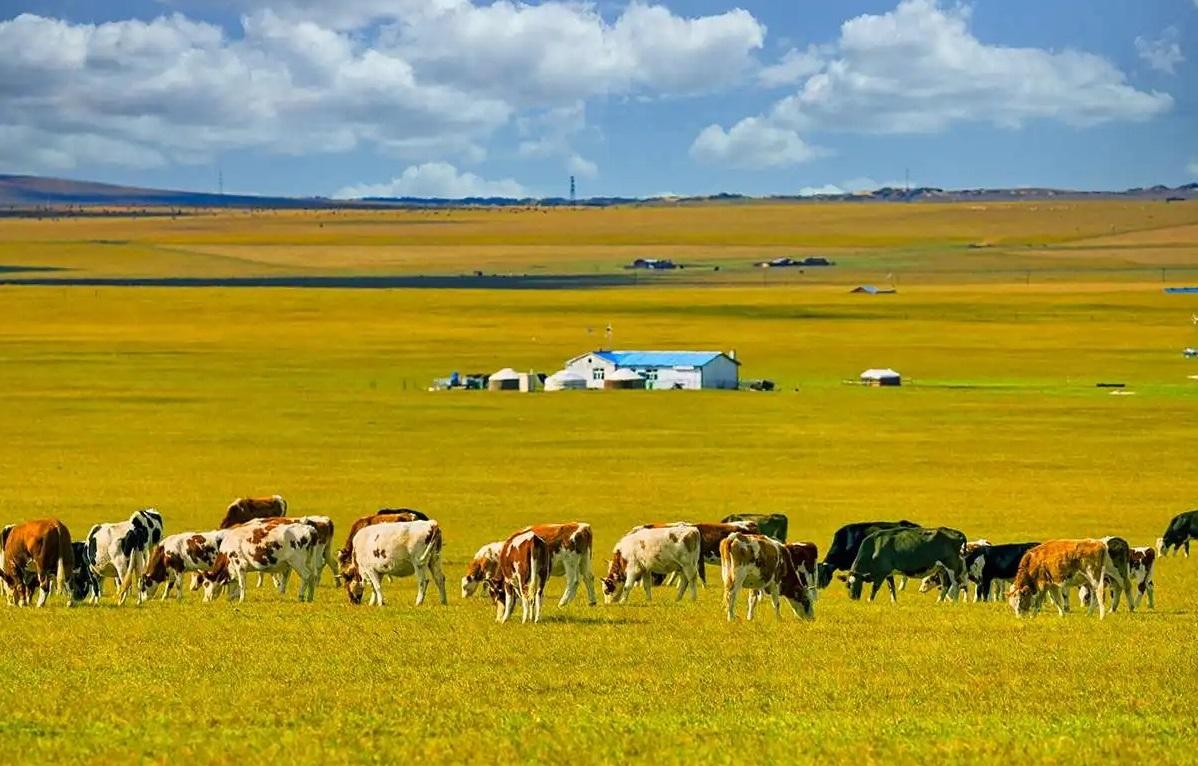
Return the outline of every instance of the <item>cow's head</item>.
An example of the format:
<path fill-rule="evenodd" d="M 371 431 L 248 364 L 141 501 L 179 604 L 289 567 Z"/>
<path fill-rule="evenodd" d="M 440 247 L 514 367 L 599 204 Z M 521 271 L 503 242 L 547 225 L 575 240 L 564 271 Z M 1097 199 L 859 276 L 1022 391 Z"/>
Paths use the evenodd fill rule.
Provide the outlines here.
<path fill-rule="evenodd" d="M 832 581 L 835 570 L 833 566 L 823 562 L 819 562 L 816 567 L 816 583 L 818 588 L 823 589 L 828 587 Z"/>
<path fill-rule="evenodd" d="M 934 588 L 942 587 L 941 576 L 939 570 L 938 570 L 922 579 L 918 591 L 920 594 L 925 593 Z"/>
<path fill-rule="evenodd" d="M 840 578 L 845 583 L 850 598 L 855 601 L 860 600 L 863 588 L 866 578 L 859 573 L 851 572 L 846 575 L 841 575 Z"/>
<path fill-rule="evenodd" d="M 1009 604 L 1014 611 L 1016 615 L 1021 617 L 1029 613 L 1032 607 L 1035 594 L 1029 586 L 1013 587 L 1008 591 L 1007 598 Z"/>
<path fill-rule="evenodd" d="M 618 550 L 613 553 L 613 557 L 608 563 L 608 573 L 601 581 L 605 603 L 609 604 L 621 601 L 624 595 L 627 564 L 622 554 Z"/>
<path fill-rule="evenodd" d="M 464 575 L 461 580 L 461 592 L 463 598 L 470 598 L 477 590 L 479 585 L 487 581 L 491 576 L 494 566 L 488 567 L 486 562 L 480 558 L 476 558 L 470 562 Z"/>
<path fill-rule="evenodd" d="M 354 605 L 360 605 L 364 594 L 365 584 L 360 571 L 355 561 L 351 560 L 348 564 L 340 567 L 340 576 L 341 580 L 344 585 L 349 602 Z"/>
<path fill-rule="evenodd" d="M 204 602 L 212 601 L 220 596 L 224 588 L 231 581 L 231 575 L 229 569 L 229 557 L 224 553 L 220 553 L 216 558 L 212 569 L 200 573 L 197 578 L 200 586 L 204 588 Z"/>

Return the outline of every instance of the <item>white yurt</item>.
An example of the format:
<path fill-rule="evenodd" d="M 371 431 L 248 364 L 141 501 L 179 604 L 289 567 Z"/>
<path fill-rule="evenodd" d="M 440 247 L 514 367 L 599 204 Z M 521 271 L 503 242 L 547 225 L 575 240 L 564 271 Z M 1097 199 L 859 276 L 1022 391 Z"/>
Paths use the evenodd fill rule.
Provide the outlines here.
<path fill-rule="evenodd" d="M 627 368 L 620 368 L 613 373 L 605 377 L 604 384 L 604 389 L 645 389 L 645 378 L 634 370 Z"/>
<path fill-rule="evenodd" d="M 901 374 L 894 370 L 887 368 L 876 368 L 866 370 L 861 373 L 860 379 L 863 384 L 873 386 L 901 386 Z"/>
<path fill-rule="evenodd" d="M 488 381 L 488 389 L 493 391 L 500 390 L 505 390 L 520 391 L 520 375 L 511 368 L 504 368 L 489 376 Z"/>
<path fill-rule="evenodd" d="M 576 390 L 581 389 L 585 390 L 588 387 L 586 378 L 575 372 L 568 370 L 560 370 L 547 377 L 544 382 L 544 391 Z"/>

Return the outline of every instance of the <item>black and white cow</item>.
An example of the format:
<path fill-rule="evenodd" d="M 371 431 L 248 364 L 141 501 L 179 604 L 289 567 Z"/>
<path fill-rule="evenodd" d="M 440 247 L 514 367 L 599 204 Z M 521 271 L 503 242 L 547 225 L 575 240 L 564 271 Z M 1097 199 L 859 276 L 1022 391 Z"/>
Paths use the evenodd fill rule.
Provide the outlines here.
<path fill-rule="evenodd" d="M 98 602 L 101 596 L 103 577 L 114 577 L 118 588 L 118 603 L 123 604 L 132 588 L 136 587 L 145 570 L 150 552 L 162 539 L 164 526 L 161 514 L 152 507 L 135 512 L 127 521 L 93 526 L 88 535 L 88 558 L 100 584 L 93 597 L 93 603 Z M 139 593 L 138 602 L 143 601 L 143 594 Z"/>
<path fill-rule="evenodd" d="M 68 579 L 68 586 L 72 592 L 73 600 L 81 602 L 96 597 L 100 590 L 100 579 L 91 568 L 87 542 L 73 542 L 72 547 L 74 554 L 75 567 L 71 575 Z"/>

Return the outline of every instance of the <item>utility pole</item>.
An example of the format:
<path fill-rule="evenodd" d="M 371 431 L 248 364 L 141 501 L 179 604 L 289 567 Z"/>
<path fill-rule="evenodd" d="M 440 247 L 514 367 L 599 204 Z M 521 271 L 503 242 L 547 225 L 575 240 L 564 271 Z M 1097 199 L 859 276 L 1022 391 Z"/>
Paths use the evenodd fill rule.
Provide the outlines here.
<path fill-rule="evenodd" d="M 572 174 L 569 178 L 569 188 L 570 202 L 572 206 L 576 203 L 576 193 L 575 176 Z"/>

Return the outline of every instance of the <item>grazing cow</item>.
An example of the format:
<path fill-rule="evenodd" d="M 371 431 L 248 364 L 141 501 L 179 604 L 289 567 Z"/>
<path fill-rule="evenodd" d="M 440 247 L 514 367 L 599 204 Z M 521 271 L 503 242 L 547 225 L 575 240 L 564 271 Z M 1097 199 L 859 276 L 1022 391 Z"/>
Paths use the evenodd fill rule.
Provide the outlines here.
<path fill-rule="evenodd" d="M 898 528 L 918 528 L 918 525 L 905 520 L 895 522 L 883 521 L 854 523 L 843 526 L 834 533 L 833 540 L 823 560 L 817 567 L 817 584 L 820 589 L 828 587 L 837 571 L 847 570 L 851 567 L 863 540 L 871 534 L 883 529 Z"/>
<path fill-rule="evenodd" d="M 29 605 L 34 590 L 38 591 L 37 608 L 44 605 L 56 581 L 60 593 L 66 593 L 68 607 L 74 604 L 73 591 L 67 586 L 74 569 L 74 555 L 69 530 L 58 519 L 40 519 L 6 527 L 0 535 L 0 545 L 4 553 L 0 575 L 16 605 Z"/>
<path fill-rule="evenodd" d="M 996 600 L 1004 594 L 1006 585 L 1014 579 L 1023 555 L 1029 550 L 1039 545 L 1039 541 L 1019 543 L 979 546 L 971 549 L 967 546 L 964 558 L 969 578 L 976 583 L 974 601 L 989 601 L 992 597 Z"/>
<path fill-rule="evenodd" d="M 1138 607 L 1143 596 L 1147 593 L 1149 609 L 1155 608 L 1154 590 L 1154 572 L 1156 557 L 1156 550 L 1150 546 L 1130 548 L 1129 559 L 1129 572 L 1135 590 L 1131 608 Z M 1111 595 L 1110 612 L 1118 611 L 1121 589 L 1108 572 L 1104 577 L 1104 586 Z M 1082 585 L 1079 589 L 1079 594 L 1083 604 L 1089 607 L 1092 596 L 1087 585 Z"/>
<path fill-rule="evenodd" d="M 783 514 L 774 514 L 732 514 L 722 519 L 722 523 L 726 524 L 744 522 L 754 524 L 759 532 L 785 544 L 788 530 L 788 518 Z M 718 561 L 719 554 L 718 549 L 716 553 Z"/>
<path fill-rule="evenodd" d="M 344 545 L 337 555 L 336 559 L 338 567 L 334 571 L 338 578 L 340 570 L 349 564 L 352 556 L 354 538 L 361 529 L 375 524 L 400 522 L 421 521 L 427 521 L 428 517 L 421 512 L 409 509 L 381 509 L 372 515 L 360 517 L 351 525 Z"/>
<path fill-rule="evenodd" d="M 229 584 L 229 600 L 245 601 L 245 575 L 247 571 L 276 574 L 283 574 L 293 570 L 300 576 L 299 601 L 312 601 L 326 557 L 321 533 L 314 524 L 302 520 L 284 519 L 265 519 L 240 525 L 226 530 L 212 568 L 200 575 L 201 583 L 205 588 L 204 601 L 211 601 L 220 595 L 225 586 Z"/>
<path fill-rule="evenodd" d="M 82 602 L 94 597 L 100 592 L 100 579 L 92 569 L 88 554 L 88 545 L 84 542 L 72 542 L 72 550 L 75 567 L 67 582 L 74 601 Z"/>
<path fill-rule="evenodd" d="M 623 537 L 614 548 L 607 575 L 602 581 L 605 603 L 626 602 L 630 590 L 639 582 L 643 585 L 647 601 L 651 601 L 652 574 L 668 575 L 675 572 L 680 574 L 676 601 L 680 600 L 689 587 L 693 600 L 697 599 L 697 582 L 701 543 L 699 530 L 691 526 L 635 529 Z"/>
<path fill-rule="evenodd" d="M 143 600 L 151 597 L 159 586 L 166 583 L 161 598 L 165 601 L 174 587 L 177 599 L 183 599 L 183 579 L 186 572 L 205 572 L 215 565 L 225 530 L 207 532 L 186 532 L 165 537 L 161 543 L 153 549 L 140 585 Z"/>
<path fill-rule="evenodd" d="M 93 571 L 99 579 L 100 585 L 93 597 L 93 603 L 97 603 L 102 595 L 103 577 L 114 577 L 118 590 L 118 603 L 124 604 L 127 597 L 144 572 L 150 551 L 162 538 L 164 526 L 162 516 L 153 507 L 134 512 L 128 521 L 94 525 L 88 535 L 88 558 Z M 138 604 L 144 600 L 139 592 Z"/>
<path fill-rule="evenodd" d="M 525 529 L 516 533 L 503 542 L 495 575 L 488 582 L 489 592 L 497 607 L 496 621 L 502 623 L 509 619 L 516 600 L 521 602 L 523 624 L 531 620 L 535 623 L 539 622 L 545 584 L 551 572 L 553 556 L 548 543 L 531 529 Z"/>
<path fill-rule="evenodd" d="M 477 551 L 467 567 L 466 572 L 461 581 L 461 588 L 462 598 L 470 598 L 477 589 L 479 585 L 494 578 L 498 568 L 500 554 L 505 541 L 497 541 L 484 545 Z"/>
<path fill-rule="evenodd" d="M 739 590 L 749 587 L 747 619 L 752 620 L 756 605 L 763 592 L 770 596 L 776 613 L 780 620 L 780 597 L 786 598 L 796 616 L 806 619 L 814 618 L 813 605 L 809 596 L 808 583 L 795 565 L 789 547 L 765 535 L 734 532 L 723 539 L 720 545 L 721 565 L 726 612 L 728 621 L 735 621 L 735 605 Z"/>
<path fill-rule="evenodd" d="M 965 598 L 968 590 L 966 586 L 968 582 L 973 582 L 976 586 L 972 597 L 975 603 L 979 600 L 980 592 L 980 583 L 985 560 L 985 553 L 992 546 L 991 542 L 985 539 L 979 539 L 974 541 L 967 542 L 963 548 L 962 553 L 966 566 L 966 573 L 967 581 L 959 591 L 959 598 Z M 941 575 L 941 570 L 937 570 L 923 579 L 919 588 L 919 593 L 924 593 L 934 587 L 947 588 L 947 577 Z"/>
<path fill-rule="evenodd" d="M 734 532 L 742 532 L 752 534 L 764 534 L 753 521 L 737 521 L 726 523 L 697 523 L 683 522 L 647 524 L 635 527 L 633 531 L 641 529 L 656 529 L 672 527 L 693 527 L 700 532 L 700 558 L 698 570 L 700 580 L 706 588 L 705 569 L 706 564 L 719 565 L 721 561 L 720 556 L 720 544 L 725 537 Z M 653 585 L 672 584 L 670 580 L 660 575 L 654 575 Z"/>
<path fill-rule="evenodd" d="M 818 558 L 818 546 L 812 542 L 785 543 L 785 546 L 790 554 L 795 570 L 803 580 L 810 599 L 813 602 L 818 599 L 818 589 L 816 585 L 816 574 Z"/>
<path fill-rule="evenodd" d="M 1190 541 L 1198 538 L 1198 509 L 1193 509 L 1179 514 L 1171 520 L 1164 534 L 1157 542 L 1157 547 L 1162 558 L 1168 554 L 1170 549 L 1176 550 L 1183 549 L 1187 559 L 1190 553 Z"/>
<path fill-rule="evenodd" d="M 1053 601 L 1062 617 L 1069 609 L 1065 594 L 1070 586 L 1085 583 L 1096 596 L 1088 610 L 1092 612 L 1096 605 L 1101 619 L 1106 615 L 1103 594 L 1104 575 L 1111 566 L 1107 545 L 1102 540 L 1083 539 L 1079 540 L 1055 540 L 1046 542 L 1031 549 L 1022 557 L 1012 586 L 1008 594 L 1008 603 L 1018 617 L 1038 613 L 1045 597 Z"/>
<path fill-rule="evenodd" d="M 949 579 L 948 587 L 942 590 L 938 600 L 955 599 L 966 578 L 965 564 L 961 553 L 966 541 L 964 534 L 957 530 L 943 527 L 926 529 L 922 528 L 894 527 L 877 531 L 865 538 L 862 542 L 845 580 L 852 600 L 860 600 L 865 581 L 871 583 L 870 599 L 871 603 L 884 582 L 888 584 L 892 601 L 898 601 L 893 577 L 896 573 L 907 577 L 922 577 L 938 569 Z"/>
<path fill-rule="evenodd" d="M 442 533 L 437 521 L 430 521 L 390 522 L 365 526 L 354 536 L 350 561 L 341 571 L 350 602 L 360 605 L 367 582 L 372 588 L 371 605 L 384 606 L 385 602 L 381 585 L 383 576 L 403 577 L 415 574 L 417 581 L 416 605 L 423 604 L 430 578 L 439 590 L 440 604 L 447 604 L 445 580 L 441 565 Z"/>
<path fill-rule="evenodd" d="M 567 581 L 558 605 L 565 606 L 575 597 L 580 581 L 586 586 L 589 604 L 593 606 L 597 603 L 592 566 L 592 531 L 589 524 L 577 522 L 535 525 L 517 531 L 514 535 L 530 531 L 537 535 L 548 547 L 552 559 L 551 576 L 564 576 Z M 462 582 L 463 597 L 469 597 L 480 583 L 491 578 L 497 565 L 501 543 L 494 543 L 480 549 L 470 564 Z"/>
<path fill-rule="evenodd" d="M 269 497 L 251 498 L 239 498 L 230 503 L 218 528 L 227 529 L 250 521 L 255 519 L 286 516 L 288 506 L 284 498 L 278 495 Z"/>

